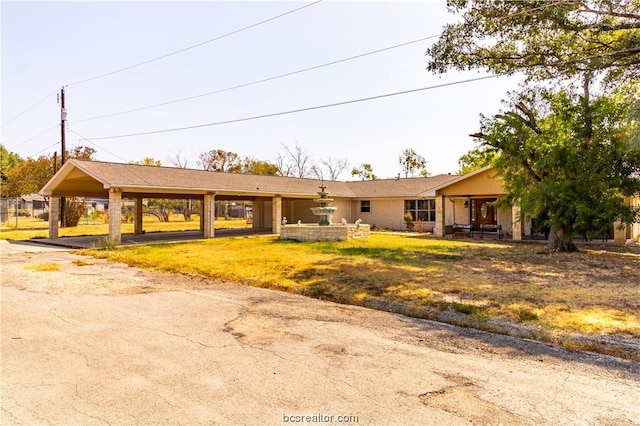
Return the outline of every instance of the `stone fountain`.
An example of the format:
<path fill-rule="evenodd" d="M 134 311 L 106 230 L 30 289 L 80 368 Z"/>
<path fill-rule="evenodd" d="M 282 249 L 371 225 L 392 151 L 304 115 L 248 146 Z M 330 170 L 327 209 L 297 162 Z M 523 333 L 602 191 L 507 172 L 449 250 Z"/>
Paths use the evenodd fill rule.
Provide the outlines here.
<path fill-rule="evenodd" d="M 320 198 L 312 200 L 320 205 L 319 206 L 310 208 L 313 214 L 320 217 L 318 224 L 320 226 L 328 226 L 332 224 L 332 219 L 333 213 L 338 209 L 328 205 L 334 200 L 328 197 L 328 193 L 325 191 L 326 187 L 323 182 L 320 187 L 321 191 L 317 193 L 320 197 Z"/>
<path fill-rule="evenodd" d="M 359 218 L 355 223 L 350 224 L 343 218 L 340 224 L 333 224 L 332 217 L 338 207 L 329 206 L 334 199 L 327 197 L 329 196 L 323 181 L 318 193 L 319 197 L 313 200 L 318 206 L 309 208 L 315 216 L 319 216 L 319 220 L 317 224 L 302 224 L 300 221 L 296 224 L 287 225 L 285 217 L 281 228 L 280 239 L 286 239 L 300 241 L 342 241 L 350 239 L 361 239 L 369 237 L 370 229 L 370 225 L 360 223 L 362 222 Z"/>

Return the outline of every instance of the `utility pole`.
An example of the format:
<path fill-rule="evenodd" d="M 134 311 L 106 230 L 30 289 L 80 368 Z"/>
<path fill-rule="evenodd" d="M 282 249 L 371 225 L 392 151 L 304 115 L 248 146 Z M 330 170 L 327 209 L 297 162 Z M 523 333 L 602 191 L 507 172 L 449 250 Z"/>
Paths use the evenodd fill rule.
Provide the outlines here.
<path fill-rule="evenodd" d="M 64 165 L 66 158 L 66 130 L 67 114 L 65 106 L 65 92 L 64 85 L 61 89 L 60 97 L 61 113 L 61 166 Z M 66 198 L 61 196 L 60 203 L 60 226 L 61 228 L 65 226 L 65 210 Z"/>

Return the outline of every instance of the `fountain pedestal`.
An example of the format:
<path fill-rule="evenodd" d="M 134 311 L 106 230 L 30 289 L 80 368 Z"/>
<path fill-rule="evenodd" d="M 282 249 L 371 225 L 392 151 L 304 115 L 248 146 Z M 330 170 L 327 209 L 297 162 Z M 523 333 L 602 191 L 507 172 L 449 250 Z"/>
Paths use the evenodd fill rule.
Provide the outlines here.
<path fill-rule="evenodd" d="M 367 224 L 362 224 L 360 220 L 353 224 L 349 224 L 343 219 L 343 224 L 333 224 L 332 217 L 337 208 L 329 205 L 333 201 L 325 190 L 324 182 L 320 187 L 321 191 L 317 194 L 321 197 L 313 200 L 320 206 L 310 208 L 314 215 L 319 216 L 319 222 L 316 224 L 303 224 L 285 225 L 281 227 L 280 239 L 286 239 L 300 241 L 342 241 L 350 239 L 359 239 L 368 238 L 370 233 L 370 226 Z"/>

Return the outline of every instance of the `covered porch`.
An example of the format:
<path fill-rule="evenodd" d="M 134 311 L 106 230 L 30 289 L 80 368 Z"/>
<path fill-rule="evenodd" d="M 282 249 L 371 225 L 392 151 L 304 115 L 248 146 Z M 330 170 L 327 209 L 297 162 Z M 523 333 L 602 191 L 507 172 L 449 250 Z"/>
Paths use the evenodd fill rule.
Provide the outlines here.
<path fill-rule="evenodd" d="M 436 224 L 434 230 L 434 236 L 443 237 L 451 235 L 455 237 L 495 237 L 499 238 L 507 237 L 517 240 L 522 239 L 523 233 L 522 221 L 518 218 L 519 212 L 518 206 L 499 207 L 496 203 L 500 197 L 506 194 L 501 181 L 492 168 L 487 167 L 460 177 L 435 189 L 436 199 Z"/>

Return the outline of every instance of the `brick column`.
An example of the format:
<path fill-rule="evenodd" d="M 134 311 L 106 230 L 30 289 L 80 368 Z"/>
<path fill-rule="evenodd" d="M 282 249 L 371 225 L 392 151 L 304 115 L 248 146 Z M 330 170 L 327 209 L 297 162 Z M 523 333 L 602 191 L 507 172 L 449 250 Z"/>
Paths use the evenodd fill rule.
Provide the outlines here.
<path fill-rule="evenodd" d="M 277 195 L 272 198 L 272 233 L 279 234 L 281 230 L 282 212 L 282 196 Z"/>
<path fill-rule="evenodd" d="M 520 216 L 521 212 L 521 208 L 517 205 L 512 205 L 512 228 L 513 240 L 522 240 L 523 235 L 522 228 L 523 222 Z"/>
<path fill-rule="evenodd" d="M 434 228 L 434 236 L 439 237 L 445 237 L 445 202 L 444 196 L 439 196 L 435 198 L 436 216 L 436 222 Z"/>
<path fill-rule="evenodd" d="M 49 239 L 55 239 L 59 238 L 59 226 L 60 204 L 60 197 L 53 197 L 53 196 L 49 198 Z"/>
<path fill-rule="evenodd" d="M 203 226 L 204 239 L 215 237 L 214 225 L 215 221 L 215 194 L 205 194 L 202 208 L 203 218 L 204 219 Z"/>
<path fill-rule="evenodd" d="M 117 245 L 121 244 L 121 226 L 122 204 L 122 194 L 119 188 L 112 188 L 109 192 L 109 204 L 108 208 L 109 220 L 108 228 L 109 228 L 108 242 Z"/>
<path fill-rule="evenodd" d="M 143 199 L 140 197 L 137 198 L 135 198 L 135 208 L 134 231 L 135 234 L 143 234 Z"/>

